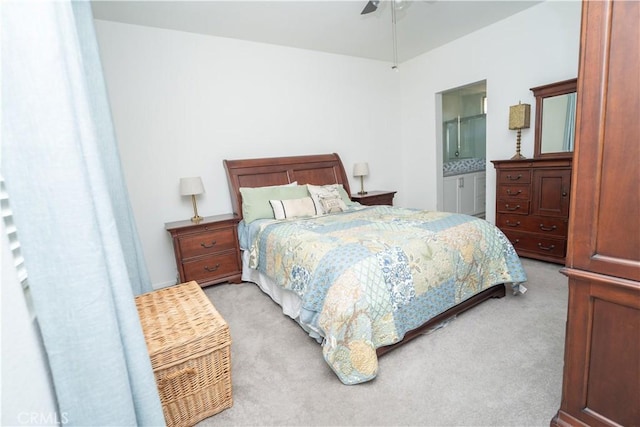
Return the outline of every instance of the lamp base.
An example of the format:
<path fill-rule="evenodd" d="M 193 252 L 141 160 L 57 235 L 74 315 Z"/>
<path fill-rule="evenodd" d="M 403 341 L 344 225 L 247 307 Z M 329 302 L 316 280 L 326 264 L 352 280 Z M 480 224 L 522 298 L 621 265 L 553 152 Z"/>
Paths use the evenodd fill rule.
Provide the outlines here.
<path fill-rule="evenodd" d="M 365 177 L 361 175 L 360 178 L 361 185 L 361 189 L 358 193 L 358 195 L 366 195 L 367 193 L 364 189 L 363 178 Z"/>
<path fill-rule="evenodd" d="M 194 215 L 191 219 L 192 222 L 196 223 L 200 222 L 203 218 L 198 214 L 197 205 L 195 195 L 192 195 L 192 202 L 194 211 Z"/>
<path fill-rule="evenodd" d="M 516 154 L 510 159 L 513 160 L 517 160 L 526 159 L 526 157 L 522 155 L 521 154 L 521 129 L 518 129 L 517 132 L 516 150 Z"/>

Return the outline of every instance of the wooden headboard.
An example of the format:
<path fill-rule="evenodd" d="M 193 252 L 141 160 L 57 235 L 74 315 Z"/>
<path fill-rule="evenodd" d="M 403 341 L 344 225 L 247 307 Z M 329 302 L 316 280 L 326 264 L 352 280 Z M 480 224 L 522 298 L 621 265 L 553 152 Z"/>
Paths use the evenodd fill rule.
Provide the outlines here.
<path fill-rule="evenodd" d="M 296 181 L 301 185 L 307 184 L 322 185 L 339 183 L 343 185 L 348 194 L 351 194 L 348 180 L 342 162 L 337 153 L 332 154 L 263 158 L 232 160 L 223 161 L 227 175 L 234 215 L 242 217 L 242 203 L 239 187 L 260 187 L 287 184 Z"/>

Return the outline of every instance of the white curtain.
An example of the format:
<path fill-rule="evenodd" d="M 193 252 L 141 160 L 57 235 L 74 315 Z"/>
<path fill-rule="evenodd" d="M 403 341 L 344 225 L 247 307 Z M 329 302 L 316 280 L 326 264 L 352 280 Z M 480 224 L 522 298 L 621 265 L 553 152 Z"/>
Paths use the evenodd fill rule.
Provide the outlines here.
<path fill-rule="evenodd" d="M 3 1 L 2 6 L 2 139 L 1 164 L 29 278 L 29 284 L 51 371 L 60 414 L 71 425 L 163 425 L 164 420 L 153 374 L 134 302 L 134 295 L 151 289 L 121 169 L 102 72 L 89 2 L 54 1 L 35 2 Z"/>

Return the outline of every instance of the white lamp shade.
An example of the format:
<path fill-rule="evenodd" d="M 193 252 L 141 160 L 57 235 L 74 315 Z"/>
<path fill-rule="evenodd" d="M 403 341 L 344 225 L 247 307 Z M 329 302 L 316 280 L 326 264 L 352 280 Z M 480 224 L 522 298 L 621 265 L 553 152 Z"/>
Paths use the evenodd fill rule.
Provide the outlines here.
<path fill-rule="evenodd" d="M 369 174 L 369 170 L 368 163 L 366 162 L 362 162 L 360 163 L 355 163 L 353 169 L 353 176 L 366 176 Z"/>
<path fill-rule="evenodd" d="M 180 194 L 184 196 L 185 195 L 198 195 L 204 193 L 204 189 L 201 177 L 188 177 L 180 179 Z"/>

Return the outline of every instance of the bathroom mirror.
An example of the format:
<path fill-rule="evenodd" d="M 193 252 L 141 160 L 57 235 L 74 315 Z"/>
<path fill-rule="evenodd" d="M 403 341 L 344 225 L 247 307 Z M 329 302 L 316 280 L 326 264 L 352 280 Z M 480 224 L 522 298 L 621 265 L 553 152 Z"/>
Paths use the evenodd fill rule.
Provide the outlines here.
<path fill-rule="evenodd" d="M 555 157 L 571 157 L 573 153 L 575 134 L 576 100 L 577 79 L 572 79 L 536 87 L 530 89 L 536 98 L 536 111 L 534 139 L 534 158 Z"/>

